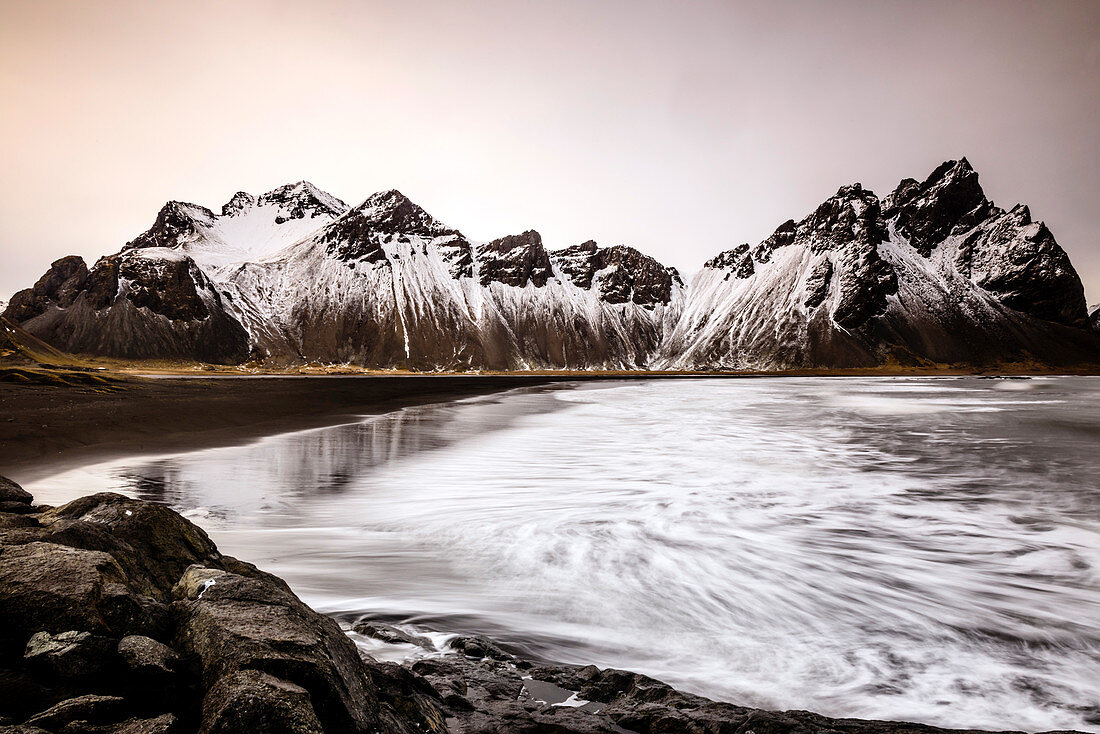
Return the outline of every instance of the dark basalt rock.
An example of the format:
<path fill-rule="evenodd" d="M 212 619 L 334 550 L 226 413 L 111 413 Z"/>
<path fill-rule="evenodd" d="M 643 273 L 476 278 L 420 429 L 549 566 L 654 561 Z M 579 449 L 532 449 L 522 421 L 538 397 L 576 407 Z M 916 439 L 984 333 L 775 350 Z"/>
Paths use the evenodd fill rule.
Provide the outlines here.
<path fill-rule="evenodd" d="M 256 199 L 251 194 L 241 191 L 237 191 L 227 203 L 222 206 L 221 211 L 222 216 L 233 216 L 249 209 L 256 204 Z"/>
<path fill-rule="evenodd" d="M 811 272 L 806 284 L 806 296 L 803 304 L 808 308 L 815 308 L 823 303 L 828 294 L 833 272 L 833 265 L 831 259 L 825 258 L 818 263 Z"/>
<path fill-rule="evenodd" d="M 633 248 L 625 246 L 598 247 L 593 240 L 581 244 L 550 253 L 551 260 L 568 279 L 580 288 L 590 289 L 598 273 L 598 286 L 601 299 L 609 303 L 621 303 L 632 302 L 648 307 L 670 302 L 673 284 L 681 284 L 679 274 L 672 268 L 667 268 L 654 259 Z"/>
<path fill-rule="evenodd" d="M 284 185 L 262 195 L 256 201 L 256 205 L 277 205 L 283 213 L 276 217 L 276 225 L 292 219 L 313 218 L 324 215 L 336 217 L 347 211 L 348 207 L 344 202 L 322 191 L 306 180 Z M 241 195 L 239 192 L 234 199 Z"/>
<path fill-rule="evenodd" d="M 133 675 L 142 677 L 154 684 L 163 684 L 175 676 L 180 669 L 181 657 L 170 647 L 149 637 L 141 635 L 129 635 L 120 639 L 115 649 L 119 657 Z"/>
<path fill-rule="evenodd" d="M 457 231 L 437 221 L 423 209 L 395 189 L 371 195 L 363 204 L 349 211 L 326 228 L 321 236 L 321 241 L 327 244 L 326 250 L 334 257 L 343 261 L 362 261 L 370 263 L 388 262 L 382 243 L 404 236 L 417 236 L 427 239 L 446 238 L 438 244 L 445 250 L 445 257 L 452 266 L 452 275 L 469 277 L 472 265 L 469 242 Z"/>
<path fill-rule="evenodd" d="M 130 249 L 101 259 L 84 275 L 72 264 L 74 274 L 64 282 L 80 289 L 43 289 L 31 318 L 16 324 L 40 340 L 62 351 L 125 358 L 197 359 L 217 363 L 239 363 L 249 355 L 249 336 L 239 321 L 230 313 L 220 292 L 191 258 L 175 252 Z M 54 282 L 49 273 L 43 280 Z"/>
<path fill-rule="evenodd" d="M 70 306 L 85 286 L 89 272 L 82 257 L 71 255 L 57 260 L 51 264 L 50 268 L 35 284 L 32 288 L 20 291 L 13 296 L 3 314 L 4 317 L 17 324 L 28 320 L 46 311 L 50 305 L 55 304 L 63 308 Z"/>
<path fill-rule="evenodd" d="M 798 225 L 791 219 L 783 223 L 767 238 L 753 249 L 752 254 L 754 260 L 759 263 L 766 263 L 770 261 L 772 252 L 776 249 L 792 244 L 796 238 Z"/>
<path fill-rule="evenodd" d="M 883 215 L 894 220 L 895 230 L 908 239 L 909 243 L 926 257 L 947 237 L 978 225 L 994 213 L 994 207 L 986 198 L 978 180 L 978 175 L 964 157 L 958 161 L 947 161 L 935 169 L 922 184 L 907 178 L 884 200 Z"/>
<path fill-rule="evenodd" d="M 199 294 L 200 289 L 217 294 L 198 266 L 189 257 L 185 260 L 167 260 L 155 258 L 122 257 L 118 263 L 118 276 L 128 281 L 128 289 L 123 295 L 137 307 L 143 307 L 174 320 L 201 320 L 209 316 L 209 310 Z"/>
<path fill-rule="evenodd" d="M 23 660 L 34 669 L 46 671 L 52 675 L 65 678 L 97 675 L 106 671 L 109 667 L 110 657 L 116 645 L 108 638 L 86 632 L 72 630 L 53 635 L 46 631 L 40 631 L 34 634 L 27 643 Z"/>
<path fill-rule="evenodd" d="M 474 263 L 472 244 L 462 235 L 457 233 L 439 239 L 433 240 L 432 245 L 439 250 L 443 258 L 447 263 L 452 278 L 471 278 L 473 274 L 473 261 Z"/>
<path fill-rule="evenodd" d="M 1100 333 L 1100 307 L 1096 307 L 1092 312 L 1089 318 L 1089 327 L 1093 332 Z"/>
<path fill-rule="evenodd" d="M 27 720 L 28 725 L 42 728 L 50 731 L 59 730 L 71 731 L 70 725 L 79 722 L 84 725 L 76 727 L 76 731 L 88 731 L 89 725 L 108 724 L 118 719 L 118 712 L 123 709 L 125 701 L 120 697 L 89 694 L 59 702 L 47 710 L 36 715 Z"/>
<path fill-rule="evenodd" d="M 507 236 L 493 241 L 479 248 L 477 254 L 481 285 L 486 286 L 493 282 L 499 282 L 511 286 L 522 287 L 530 283 L 542 288 L 553 274 L 551 261 L 538 232 L 531 229 L 519 235 Z"/>
<path fill-rule="evenodd" d="M 3 477 L 0 477 L 0 502 L 11 502 L 23 504 L 29 506 L 33 498 L 31 494 L 23 489 L 17 484 Z"/>
<path fill-rule="evenodd" d="M 434 650 L 435 646 L 428 638 L 410 634 L 392 625 L 372 620 L 364 620 L 352 625 L 353 631 L 359 634 L 392 644 L 402 643 L 414 645 L 429 650 Z"/>
<path fill-rule="evenodd" d="M 743 279 L 750 277 L 754 274 L 755 270 L 752 253 L 750 253 L 750 246 L 746 243 L 721 253 L 704 264 L 704 268 L 726 270 L 726 280 L 732 277 Z"/>
<path fill-rule="evenodd" d="M 164 506 L 102 493 L 32 515 L 35 525 L 0 530 L 0 624 L 5 632 L 0 650 L 0 715 L 54 732 L 83 720 L 87 725 L 157 731 L 178 720 L 181 731 L 413 732 L 378 701 L 365 664 L 335 621 L 309 610 L 279 579 L 219 553 L 204 532 Z M 110 666 L 113 674 L 87 675 L 95 664 Z M 96 647 L 98 663 L 86 654 Z M 16 698 L 9 682 L 24 694 Z"/>
<path fill-rule="evenodd" d="M 199 225 L 209 225 L 213 223 L 214 213 L 205 207 L 184 202 L 169 201 L 160 211 L 152 227 L 124 246 L 123 250 L 153 247 L 175 248 L 182 242 L 196 236 Z"/>

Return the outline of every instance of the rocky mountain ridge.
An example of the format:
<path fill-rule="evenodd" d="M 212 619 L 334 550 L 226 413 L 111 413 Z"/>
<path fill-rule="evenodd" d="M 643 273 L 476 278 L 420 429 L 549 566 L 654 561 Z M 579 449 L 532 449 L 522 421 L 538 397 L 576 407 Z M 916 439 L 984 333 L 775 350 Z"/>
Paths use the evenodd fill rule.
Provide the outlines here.
<path fill-rule="evenodd" d="M 446 369 L 761 369 L 874 367 L 884 365 L 1096 364 L 1100 359 L 1097 318 L 1090 319 L 1080 279 L 1044 222 L 1034 222 L 1026 205 L 1001 210 L 986 198 L 973 168 L 964 158 L 939 165 L 924 181 L 905 179 L 883 200 L 857 183 L 843 187 L 802 220 L 784 222 L 764 242 L 733 247 L 712 258 L 686 286 L 677 271 L 628 246 L 601 247 L 591 241 L 550 252 L 534 230 L 477 244 L 394 190 L 376 193 L 355 208 L 303 181 L 257 196 L 238 191 L 216 214 L 205 207 L 173 201 L 163 207 L 150 229 L 89 268 L 79 257 L 59 259 L 33 287 L 13 295 L 5 316 L 58 349 L 117 357 L 265 363 L 339 362 L 377 368 Z"/>

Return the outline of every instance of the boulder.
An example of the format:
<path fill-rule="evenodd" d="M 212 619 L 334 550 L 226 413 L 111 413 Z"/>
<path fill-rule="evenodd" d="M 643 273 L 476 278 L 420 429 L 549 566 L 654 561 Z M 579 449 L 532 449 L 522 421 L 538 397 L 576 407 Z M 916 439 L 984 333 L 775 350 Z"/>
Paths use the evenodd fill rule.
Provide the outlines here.
<path fill-rule="evenodd" d="M 125 701 L 119 697 L 88 694 L 65 700 L 34 716 L 27 720 L 27 724 L 51 730 L 60 729 L 67 724 L 78 721 L 94 724 L 118 721 L 118 715 L 124 708 Z"/>
<path fill-rule="evenodd" d="M 132 674 L 154 681 L 170 678 L 176 674 L 180 666 L 181 658 L 173 649 L 158 641 L 142 635 L 128 635 L 119 641 L 116 648 L 118 656 Z"/>
<path fill-rule="evenodd" d="M 97 675 L 107 671 L 113 661 L 114 643 L 110 638 L 79 631 L 71 630 L 54 635 L 45 631 L 36 632 L 27 643 L 24 660 L 29 665 L 58 677 L 67 678 L 83 677 Z"/>
<path fill-rule="evenodd" d="M 23 489 L 16 483 L 4 477 L 0 476 L 0 502 L 7 503 L 15 503 L 30 506 L 32 499 L 32 495 Z"/>
<path fill-rule="evenodd" d="M 364 620 L 353 625 L 352 630 L 359 634 L 392 644 L 411 644 L 429 650 L 435 650 L 434 644 L 426 637 L 410 634 L 392 625 L 376 621 Z"/>
<path fill-rule="evenodd" d="M 223 677 L 209 690 L 203 702 L 201 734 L 236 734 L 240 732 L 263 732 L 273 734 L 322 734 L 326 731 L 313 709 L 309 692 L 300 686 L 256 670 L 240 670 Z M 347 731 L 343 729 L 331 729 L 328 731 Z"/>
<path fill-rule="evenodd" d="M 176 588 L 183 599 L 175 605 L 179 619 L 174 648 L 200 662 L 204 687 L 236 686 L 241 671 L 263 671 L 307 692 L 318 720 L 330 731 L 369 732 L 378 717 L 378 703 L 368 684 L 366 673 L 354 645 L 334 621 L 307 608 L 282 581 L 266 574 L 244 575 L 195 566 L 189 568 Z M 288 694 L 283 687 L 249 685 L 255 696 L 274 695 L 272 706 L 282 706 Z"/>

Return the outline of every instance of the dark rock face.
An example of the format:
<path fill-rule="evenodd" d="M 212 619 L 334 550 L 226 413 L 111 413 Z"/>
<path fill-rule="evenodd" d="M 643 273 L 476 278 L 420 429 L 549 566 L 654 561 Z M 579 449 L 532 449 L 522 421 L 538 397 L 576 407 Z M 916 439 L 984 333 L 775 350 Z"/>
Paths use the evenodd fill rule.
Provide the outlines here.
<path fill-rule="evenodd" d="M 89 271 L 83 259 L 75 255 L 62 258 L 52 263 L 49 270 L 36 282 L 33 288 L 20 291 L 14 295 L 3 314 L 5 318 L 17 324 L 35 317 L 47 310 L 52 303 L 65 308 L 72 304 L 83 289 L 88 278 Z"/>
<path fill-rule="evenodd" d="M 175 731 L 268 731 L 323 732 L 413 731 L 380 704 L 356 649 L 334 621 L 310 610 L 279 580 L 218 552 L 204 532 L 165 507 L 109 494 L 88 496 L 57 509 L 40 508 L 30 516 L 34 524 L 0 530 L 0 623 L 5 631 L 0 649 L 0 714 L 48 731 L 99 732 L 97 726 L 136 727 L 138 721 L 178 722 Z"/>
<path fill-rule="evenodd" d="M 222 295 L 191 258 L 175 252 L 130 250 L 101 259 L 90 271 L 82 272 L 83 262 L 79 258 L 60 261 L 38 283 L 46 283 L 35 297 L 32 293 L 33 309 L 24 308 L 24 300 L 8 312 L 18 315 L 34 314 L 16 324 L 36 337 L 64 351 L 123 358 L 197 359 L 219 363 L 243 362 L 249 351 L 249 336 L 238 320 L 230 313 Z"/>
<path fill-rule="evenodd" d="M 249 209 L 256 203 L 256 199 L 251 194 L 241 191 L 237 191 L 227 203 L 222 206 L 221 212 L 222 216 L 233 216 Z"/>
<path fill-rule="evenodd" d="M 755 271 L 752 254 L 750 252 L 750 246 L 746 243 L 721 253 L 705 263 L 704 268 L 728 271 L 725 277 L 726 281 L 732 277 L 743 279 L 751 277 Z"/>
<path fill-rule="evenodd" d="M 935 169 L 922 184 L 910 179 L 903 180 L 884 202 L 884 216 L 894 219 L 896 231 L 908 239 L 911 245 L 926 257 L 947 237 L 978 225 L 993 215 L 994 207 L 986 198 L 978 180 L 978 175 L 963 157 L 958 161 L 947 161 Z"/>
<path fill-rule="evenodd" d="M 832 260 L 824 259 L 813 268 L 807 281 L 806 297 L 802 304 L 808 308 L 816 308 L 823 303 L 828 294 L 833 272 Z"/>
<path fill-rule="evenodd" d="M 479 248 L 478 257 L 481 285 L 486 286 L 493 282 L 499 282 L 509 286 L 522 287 L 530 283 L 538 287 L 543 287 L 553 274 L 551 261 L 538 232 L 530 230 L 518 235 L 507 236 L 493 241 Z"/>
<path fill-rule="evenodd" d="M 1019 205 L 1008 212 L 1002 211 L 969 234 L 960 244 L 956 259 L 956 268 L 1007 306 L 1040 319 L 1075 327 L 1087 325 L 1087 312 L 1083 286 L 1068 258 L 1044 223 L 1032 223 L 1028 207 Z"/>
<path fill-rule="evenodd" d="M 160 247 L 173 248 L 197 234 L 197 226 L 213 224 L 214 213 L 202 206 L 176 201 L 170 201 L 161 209 L 152 227 L 124 246 L 123 250 L 152 247 Z"/>
<path fill-rule="evenodd" d="M 957 269 L 1010 308 L 1040 319 L 1075 327 L 1084 327 L 1088 318 L 1083 287 L 1067 256 L 1044 224 L 1033 222 L 1028 207 L 1019 204 L 1007 212 L 988 202 L 971 165 L 964 159 L 942 163 L 922 184 L 907 179 L 887 198 L 885 212 L 897 232 L 926 257 L 950 237 L 961 237 L 955 259 Z"/>
<path fill-rule="evenodd" d="M 1090 328 L 1093 332 L 1100 333 L 1100 307 L 1093 310 L 1089 318 L 1089 324 Z"/>
<path fill-rule="evenodd" d="M 0 502 L 11 502 L 29 506 L 32 501 L 32 495 L 10 480 L 0 476 Z"/>
<path fill-rule="evenodd" d="M 590 289 L 598 273 L 598 286 L 601 299 L 609 303 L 623 303 L 632 302 L 649 307 L 670 302 L 674 283 L 681 284 L 678 273 L 672 268 L 667 268 L 652 258 L 631 247 L 621 246 L 599 248 L 593 240 L 549 254 L 550 258 L 563 274 L 579 288 Z"/>
<path fill-rule="evenodd" d="M 118 277 L 125 279 L 128 285 L 127 297 L 135 306 L 147 308 L 172 320 L 204 320 L 210 313 L 200 294 L 200 290 L 214 292 L 205 276 L 192 260 L 172 260 L 137 258 L 123 258 L 117 263 Z"/>
<path fill-rule="evenodd" d="M 388 261 L 381 243 L 396 237 L 412 235 L 424 238 L 448 238 L 444 245 L 460 273 L 469 273 L 470 261 L 470 245 L 457 230 L 452 229 L 434 219 L 423 209 L 395 189 L 373 195 L 358 207 L 349 211 L 326 228 L 320 239 L 328 244 L 328 252 L 342 261 L 360 260 L 371 263 Z"/>

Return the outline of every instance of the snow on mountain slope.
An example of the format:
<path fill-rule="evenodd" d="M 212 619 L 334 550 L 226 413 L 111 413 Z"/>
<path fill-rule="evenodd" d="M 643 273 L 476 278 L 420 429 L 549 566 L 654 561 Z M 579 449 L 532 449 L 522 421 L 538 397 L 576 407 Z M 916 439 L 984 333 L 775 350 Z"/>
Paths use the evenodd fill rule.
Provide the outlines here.
<path fill-rule="evenodd" d="M 222 208 L 219 216 L 203 206 L 172 201 L 163 207 L 152 228 L 126 245 L 124 249 L 163 247 L 178 249 L 189 255 L 210 275 L 218 277 L 222 271 L 237 264 L 265 259 L 330 223 L 349 208 L 342 202 L 305 181 L 282 186 L 257 198 L 245 192 L 237 192 Z"/>
<path fill-rule="evenodd" d="M 1084 331 L 1085 309 L 1081 281 L 1044 224 L 1032 222 L 1026 206 L 1001 211 L 985 198 L 972 167 L 965 159 L 944 163 L 921 184 L 908 178 L 883 202 L 857 184 L 845 187 L 799 223 L 788 221 L 755 249 L 743 244 L 712 259 L 692 283 L 681 319 L 662 346 L 662 366 L 685 368 L 774 369 L 797 367 L 868 367 L 890 362 L 986 364 L 1034 360 L 1054 364 L 1096 360 L 1098 343 Z"/>
<path fill-rule="evenodd" d="M 554 267 L 537 233 L 529 232 L 478 246 L 436 220 L 397 191 L 380 193 L 277 256 L 225 272 L 225 284 L 260 347 L 273 358 L 336 361 L 387 367 L 439 368 L 630 367 L 644 365 L 659 343 L 662 322 L 675 308 L 672 287 L 665 302 L 617 304 L 602 299 L 598 289 L 578 287 Z"/>
<path fill-rule="evenodd" d="M 870 367 L 887 364 L 1042 362 L 1051 365 L 1100 362 L 1100 326 L 1091 327 L 1080 280 L 1050 231 L 1022 205 L 1003 211 L 987 200 L 966 159 L 940 165 L 923 183 L 907 178 L 884 200 L 857 184 L 843 187 L 800 222 L 787 221 L 759 245 L 741 244 L 710 259 L 686 289 L 678 273 L 629 246 L 598 247 L 593 241 L 549 252 L 534 229 L 484 243 L 473 242 L 394 190 L 379 192 L 353 208 L 304 181 L 256 197 L 239 191 L 217 213 L 182 201 L 165 204 L 150 229 L 89 269 L 79 257 L 59 259 L 35 286 L 13 296 L 4 316 L 58 348 L 95 354 L 239 362 L 251 357 L 272 363 L 335 362 L 383 368 L 440 369 L 779 369 L 795 367 Z"/>

